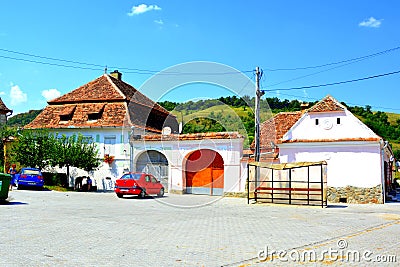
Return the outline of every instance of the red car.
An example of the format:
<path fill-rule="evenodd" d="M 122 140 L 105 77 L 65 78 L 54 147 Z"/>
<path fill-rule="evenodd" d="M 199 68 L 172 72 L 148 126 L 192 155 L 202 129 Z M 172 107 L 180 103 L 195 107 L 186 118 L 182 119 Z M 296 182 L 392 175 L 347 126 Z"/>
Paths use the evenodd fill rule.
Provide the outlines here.
<path fill-rule="evenodd" d="M 128 173 L 123 175 L 120 179 L 116 180 L 115 187 L 114 191 L 120 199 L 125 195 L 136 195 L 142 197 L 142 198 L 148 195 L 156 194 L 158 197 L 162 197 L 164 194 L 164 188 L 160 182 L 153 175 L 144 173 Z"/>

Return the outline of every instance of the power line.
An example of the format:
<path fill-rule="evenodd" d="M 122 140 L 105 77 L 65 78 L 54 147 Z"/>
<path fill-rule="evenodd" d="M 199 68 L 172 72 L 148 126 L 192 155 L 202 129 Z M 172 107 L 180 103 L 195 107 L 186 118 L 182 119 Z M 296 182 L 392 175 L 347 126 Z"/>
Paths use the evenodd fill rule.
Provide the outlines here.
<path fill-rule="evenodd" d="M 0 55 L 1 58 L 4 58 L 14 60 L 22 61 L 26 62 L 39 64 L 56 66 L 61 67 L 71 68 L 80 69 L 90 70 L 94 70 L 98 71 L 102 69 L 97 69 L 86 67 L 75 66 L 62 64 L 46 62 L 44 62 L 33 60 L 19 58 L 4 56 Z"/>
<path fill-rule="evenodd" d="M 313 66 L 302 67 L 290 68 L 284 68 L 268 69 L 265 70 L 269 71 L 289 71 L 302 70 L 319 68 L 329 66 L 334 65 L 351 62 L 354 61 L 359 61 L 364 60 L 368 58 L 377 56 L 385 54 L 400 49 L 400 46 L 382 51 L 368 55 L 364 56 L 336 62 L 324 64 Z"/>
<path fill-rule="evenodd" d="M 33 63 L 63 67 L 83 69 L 92 70 L 99 70 L 103 71 L 105 67 L 112 69 L 127 70 L 123 73 L 131 73 L 149 75 L 155 74 L 168 75 L 227 75 L 245 73 L 252 73 L 253 70 L 238 71 L 226 72 L 207 72 L 203 73 L 193 72 L 181 72 L 171 71 L 173 72 L 165 71 L 133 68 L 113 66 L 105 66 L 98 64 L 75 61 L 57 58 L 43 56 L 27 53 L 21 52 L 0 48 L 0 51 L 31 57 L 43 59 L 47 60 L 63 62 L 81 65 L 91 66 L 96 67 L 101 67 L 101 69 L 69 65 L 47 62 L 40 61 L 28 59 L 20 58 L 5 56 L 0 55 L 0 57 L 8 59 L 28 62 Z"/>
<path fill-rule="evenodd" d="M 298 99 L 306 99 L 315 101 L 319 101 L 322 99 L 319 99 L 311 97 L 295 95 L 283 93 L 278 94 L 281 95 L 287 96 L 291 97 L 294 97 Z M 383 107 L 381 106 L 373 106 L 371 105 L 372 108 L 379 109 L 384 109 L 388 110 L 399 111 L 400 109 L 400 108 Z M 355 106 L 366 106 L 362 104 L 353 103 L 349 102 L 344 102 L 348 105 Z"/>
<path fill-rule="evenodd" d="M 356 82 L 371 79 L 380 77 L 387 76 L 400 73 L 400 69 L 399 71 L 395 71 L 393 72 L 376 75 L 372 76 L 355 79 L 351 80 L 336 82 L 324 84 L 307 86 L 298 87 L 288 88 L 270 89 L 268 90 L 266 89 L 261 90 L 267 92 L 276 91 L 287 91 L 298 90 L 314 88 L 329 86 L 337 85 L 342 84 Z"/>

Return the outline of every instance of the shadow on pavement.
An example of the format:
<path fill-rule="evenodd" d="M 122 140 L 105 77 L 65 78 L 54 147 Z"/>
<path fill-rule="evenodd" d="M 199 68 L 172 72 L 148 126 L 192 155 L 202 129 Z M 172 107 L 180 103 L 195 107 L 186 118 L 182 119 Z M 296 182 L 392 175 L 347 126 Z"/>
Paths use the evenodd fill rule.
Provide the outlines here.
<path fill-rule="evenodd" d="M 345 205 L 342 205 L 328 204 L 326 208 L 346 208 L 349 206 Z"/>
<path fill-rule="evenodd" d="M 0 201 L 0 205 L 28 205 L 28 203 L 21 202 L 17 201 L 12 201 L 2 200 L 4 201 Z"/>

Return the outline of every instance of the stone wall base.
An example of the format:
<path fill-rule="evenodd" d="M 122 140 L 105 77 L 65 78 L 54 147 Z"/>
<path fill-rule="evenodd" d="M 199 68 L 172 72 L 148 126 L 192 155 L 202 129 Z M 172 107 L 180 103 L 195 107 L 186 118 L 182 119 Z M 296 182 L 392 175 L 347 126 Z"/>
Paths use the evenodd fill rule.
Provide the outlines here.
<path fill-rule="evenodd" d="M 168 193 L 176 194 L 180 194 L 180 195 L 184 194 L 183 190 L 181 190 L 171 189 L 171 191 L 170 189 Z"/>
<path fill-rule="evenodd" d="M 247 192 L 224 192 L 223 196 L 226 197 L 232 197 L 243 198 L 247 198 Z"/>
<path fill-rule="evenodd" d="M 371 188 L 364 188 L 351 186 L 341 187 L 328 187 L 328 191 L 327 196 L 328 202 L 333 203 L 346 203 L 365 204 L 372 203 L 379 204 L 383 204 L 383 200 L 381 184 Z"/>

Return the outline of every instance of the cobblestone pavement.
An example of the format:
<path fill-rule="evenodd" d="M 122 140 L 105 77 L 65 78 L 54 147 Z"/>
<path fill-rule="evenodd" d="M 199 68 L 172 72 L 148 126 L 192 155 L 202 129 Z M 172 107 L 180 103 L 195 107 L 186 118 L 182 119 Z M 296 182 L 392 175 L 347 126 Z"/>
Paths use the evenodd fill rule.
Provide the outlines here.
<path fill-rule="evenodd" d="M 400 259 L 399 237 L 400 231 L 400 205 L 395 203 L 382 205 L 332 205 L 327 208 L 316 207 L 260 204 L 247 204 L 247 199 L 235 198 L 222 198 L 193 195 L 167 195 L 163 198 L 118 198 L 112 193 L 94 193 L 14 190 L 10 193 L 9 203 L 0 205 L 0 266 L 221 266 L 310 265 L 397 266 Z"/>

